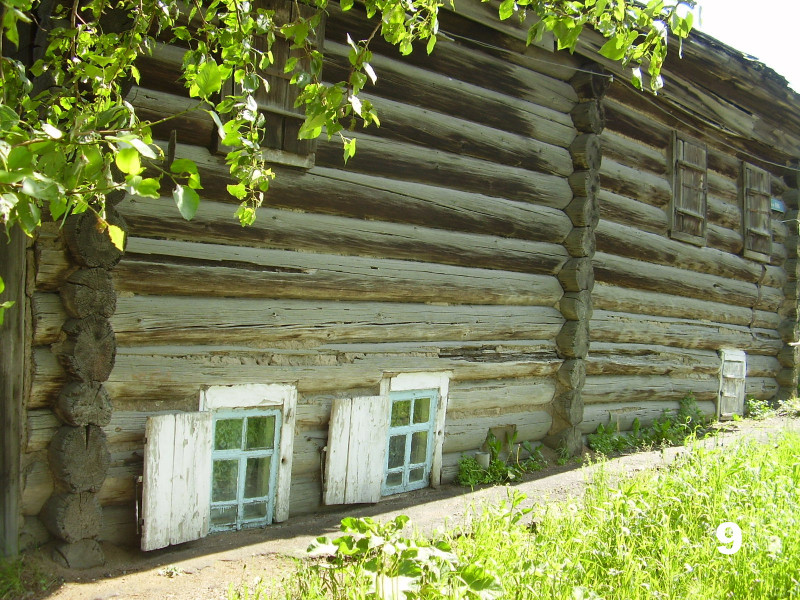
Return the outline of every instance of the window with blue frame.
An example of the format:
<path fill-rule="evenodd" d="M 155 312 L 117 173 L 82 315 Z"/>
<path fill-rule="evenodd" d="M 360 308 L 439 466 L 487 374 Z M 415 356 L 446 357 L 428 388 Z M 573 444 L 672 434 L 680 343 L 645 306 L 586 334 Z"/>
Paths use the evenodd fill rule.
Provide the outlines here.
<path fill-rule="evenodd" d="M 438 398 L 438 389 L 390 392 L 390 420 L 388 432 L 385 475 L 382 488 L 382 495 L 389 495 L 427 487 L 429 483 L 434 444 L 434 428 Z"/>
<path fill-rule="evenodd" d="M 211 531 L 237 530 L 242 528 L 265 526 L 273 521 L 279 450 L 281 413 L 278 409 L 247 410 L 219 411 L 214 414 L 211 495 Z"/>

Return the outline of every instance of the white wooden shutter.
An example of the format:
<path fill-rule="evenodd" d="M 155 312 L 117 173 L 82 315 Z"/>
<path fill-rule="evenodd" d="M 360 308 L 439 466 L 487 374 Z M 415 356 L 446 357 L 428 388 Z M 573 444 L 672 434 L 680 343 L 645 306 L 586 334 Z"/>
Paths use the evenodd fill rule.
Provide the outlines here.
<path fill-rule="evenodd" d="M 718 406 L 718 418 L 723 419 L 732 419 L 734 414 L 743 415 L 744 411 L 746 368 L 746 352 L 735 350 L 722 350 L 721 355 L 722 359 L 720 387 Z"/>
<path fill-rule="evenodd" d="M 334 400 L 329 427 L 324 504 L 374 503 L 380 499 L 382 479 L 384 475 L 389 413 L 389 396 L 373 396 Z"/>
<path fill-rule="evenodd" d="M 141 550 L 151 550 L 204 537 L 208 533 L 210 516 L 210 500 L 212 415 L 209 411 L 160 415 L 149 417 L 146 426 L 142 511 L 143 520 Z"/>

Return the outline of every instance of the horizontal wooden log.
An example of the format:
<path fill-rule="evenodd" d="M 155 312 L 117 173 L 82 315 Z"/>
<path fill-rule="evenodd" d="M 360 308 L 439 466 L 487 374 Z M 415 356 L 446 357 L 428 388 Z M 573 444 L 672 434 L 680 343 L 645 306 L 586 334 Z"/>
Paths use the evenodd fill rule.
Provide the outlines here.
<path fill-rule="evenodd" d="M 625 288 L 598 282 L 593 289 L 594 308 L 608 311 L 680 318 L 689 318 L 700 321 L 708 321 L 736 325 L 749 325 L 752 319 L 752 309 L 745 307 L 735 306 L 721 302 L 713 302 L 669 294 Z"/>
<path fill-rule="evenodd" d="M 501 417 L 505 414 L 539 410 L 552 401 L 555 391 L 555 384 L 551 379 L 509 379 L 481 381 L 460 381 L 450 386 L 446 421 L 471 420 L 477 421 L 487 417 Z"/>
<path fill-rule="evenodd" d="M 674 376 L 680 379 L 705 376 L 717 376 L 721 367 L 721 360 L 716 350 L 701 350 L 689 348 L 678 348 L 651 343 L 639 344 L 622 342 L 618 343 L 598 342 L 593 341 L 590 352 L 586 359 L 586 376 Z"/>
<path fill-rule="evenodd" d="M 512 97 L 521 99 L 567 113 L 578 98 L 570 83 L 555 79 L 482 52 L 463 46 L 444 35 L 436 47 L 437 53 L 429 55 L 423 52 L 412 53 L 405 57 L 401 64 L 415 67 L 451 77 L 455 74 L 465 82 Z M 345 39 L 348 32 L 355 39 L 365 39 L 371 34 L 372 26 L 360 11 L 351 10 L 346 12 L 333 13 L 326 23 L 326 35 L 325 52 L 340 56 L 347 56 L 348 47 L 335 43 Z M 374 58 L 396 55 L 396 49 L 388 44 L 377 42 L 371 63 L 376 62 Z M 381 75 L 380 67 L 376 65 L 379 86 Z"/>
<path fill-rule="evenodd" d="M 634 419 L 638 419 L 642 427 L 648 426 L 666 411 L 670 414 L 675 414 L 679 408 L 679 400 L 649 401 L 630 401 L 589 404 L 585 406 L 583 422 L 579 425 L 579 429 L 585 434 L 596 433 L 598 425 L 609 426 L 616 430 L 623 431 L 629 431 L 632 427 Z M 709 418 L 714 418 L 716 411 L 715 401 L 705 400 L 697 403 L 700 410 Z"/>
<path fill-rule="evenodd" d="M 711 248 L 698 247 L 675 240 L 638 230 L 632 227 L 601 220 L 596 230 L 597 248 L 600 252 L 622 256 L 652 263 L 754 283 L 758 282 L 762 275 L 762 267 L 757 263 Z"/>
<path fill-rule="evenodd" d="M 672 194 L 670 185 L 666 177 L 640 170 L 636 167 L 621 163 L 605 157 L 599 170 L 603 188 L 620 195 L 630 197 L 655 207 L 662 208 L 668 205 L 671 200 Z"/>
<path fill-rule="evenodd" d="M 539 98 L 533 101 L 518 98 L 454 77 L 414 66 L 405 61 L 397 60 L 374 54 L 370 63 L 379 75 L 377 85 L 368 91 L 381 97 L 438 111 L 447 106 L 447 113 L 466 120 L 531 137 L 549 143 L 567 147 L 575 135 L 571 120 L 567 114 L 572 108 L 573 100 L 547 89 L 551 85 L 563 83 L 528 72 L 535 81 L 545 83 L 538 93 L 535 89 L 528 93 L 549 95 L 549 99 Z M 349 67 L 347 59 L 350 47 L 328 41 L 325 48 L 326 57 L 339 59 L 325 65 L 325 78 L 329 80 L 347 79 Z M 487 77 L 494 74 L 475 74 L 479 77 Z M 488 114 L 500 110 L 499 114 Z M 564 87 L 559 90 L 568 93 Z"/>
<path fill-rule="evenodd" d="M 758 299 L 758 289 L 754 283 L 733 280 L 717 276 L 698 273 L 691 273 L 679 268 L 649 263 L 628 258 L 615 256 L 602 252 L 597 252 L 593 258 L 593 262 L 596 281 L 626 287 L 648 291 L 665 292 L 686 297 L 750 307 L 754 306 Z"/>
<path fill-rule="evenodd" d="M 754 377 L 747 377 L 745 384 L 745 393 L 746 397 L 752 397 L 761 400 L 769 400 L 775 397 L 779 391 L 779 385 L 775 378 L 769 377 L 760 378 Z"/>
<path fill-rule="evenodd" d="M 528 241 L 415 226 L 271 209 L 260 209 L 258 219 L 251 227 L 243 228 L 231 218 L 229 205 L 204 200 L 192 221 L 156 217 L 167 200 L 137 199 L 120 206 L 137 237 L 159 237 L 208 243 L 309 251 L 336 254 L 400 259 L 503 270 L 552 274 L 557 273 L 569 256 L 556 239 L 551 242 Z"/>
<path fill-rule="evenodd" d="M 145 425 L 147 416 L 160 413 L 157 405 L 153 405 L 153 409 L 149 412 L 115 410 L 109 424 L 102 428 L 107 440 L 108 448 L 113 452 L 118 452 L 129 446 L 137 446 L 143 444 Z M 26 451 L 30 453 L 47 448 L 54 436 L 61 426 L 60 422 L 49 409 L 34 409 L 27 412 L 27 423 L 28 435 Z M 199 405 L 199 393 L 198 398 L 195 402 L 195 406 L 189 410 L 196 410 Z"/>
<path fill-rule="evenodd" d="M 600 208 L 600 216 L 605 220 L 630 226 L 634 228 L 663 236 L 667 236 L 669 224 L 666 212 L 662 209 L 610 191 L 603 189 L 599 192 Z"/>
<path fill-rule="evenodd" d="M 681 348 L 716 350 L 724 348 L 734 348 L 741 349 L 749 353 L 776 355 L 783 345 L 777 331 L 716 323 L 703 323 L 691 320 L 667 317 L 654 317 L 621 313 L 614 313 L 595 309 L 590 325 L 592 342 L 623 343 L 645 344 L 650 343 Z"/>
<path fill-rule="evenodd" d="M 751 326 L 756 328 L 777 330 L 781 327 L 782 318 L 778 313 L 760 310 L 755 310 L 750 324 Z"/>
<path fill-rule="evenodd" d="M 137 238 L 131 238 L 125 259 L 114 271 L 115 288 L 121 292 L 160 294 L 193 295 L 201 288 L 207 296 L 220 296 L 393 301 L 414 297 L 416 302 L 446 302 L 457 303 L 554 305 L 562 294 L 556 278 L 550 276 L 506 273 L 500 290 L 497 271 L 393 260 L 377 261 L 368 258 L 325 255 Z M 39 290 L 55 289 L 70 269 L 67 265 L 61 273 L 54 269 L 49 274 L 50 280 L 39 279 Z M 47 258 L 56 263 L 61 257 L 54 253 Z"/>
<path fill-rule="evenodd" d="M 730 229 L 736 231 L 741 230 L 742 222 L 742 216 L 738 203 L 729 201 L 721 198 L 709 191 L 707 199 L 707 217 L 708 223 L 724 228 Z"/>
<path fill-rule="evenodd" d="M 135 506 L 131 503 L 127 505 L 113 506 L 107 506 L 102 509 L 102 523 L 100 533 L 98 539 L 105 542 L 109 542 L 116 545 L 124 547 L 138 546 L 139 542 L 139 537 L 136 519 Z"/>
<path fill-rule="evenodd" d="M 614 402 L 626 402 L 633 403 L 645 401 L 677 401 L 692 393 L 698 401 L 716 400 L 719 389 L 719 376 L 713 375 L 682 379 L 672 376 L 616 376 L 588 376 L 582 392 L 586 412 L 591 404 Z"/>
<path fill-rule="evenodd" d="M 718 201 L 723 201 L 733 205 L 738 205 L 739 201 L 739 182 L 738 184 L 739 175 L 733 178 L 728 177 L 709 168 L 707 172 L 708 193 Z"/>
<path fill-rule="evenodd" d="M 781 371 L 782 367 L 780 362 L 777 357 L 772 356 L 752 355 L 747 355 L 747 377 L 766 378 L 776 378 Z"/>
<path fill-rule="evenodd" d="M 707 246 L 734 255 L 738 255 L 742 252 L 743 244 L 743 238 L 739 231 L 721 227 L 710 222 L 707 226 Z"/>
<path fill-rule="evenodd" d="M 604 160 L 609 159 L 623 165 L 633 166 L 654 175 L 667 179 L 668 168 L 667 150 L 666 146 L 653 146 L 620 134 L 610 129 L 605 129 L 601 136 Z"/>
<path fill-rule="evenodd" d="M 262 300 L 225 298 L 218 299 L 168 296 L 126 296 L 119 299 L 120 309 L 112 321 L 119 345 L 170 343 L 202 344 L 213 338 L 217 343 L 246 344 L 261 348 L 313 347 L 331 343 L 354 343 L 452 340 L 543 339 L 554 338 L 563 322 L 561 315 L 553 307 L 525 307 L 466 305 L 456 307 L 398 303 L 281 301 L 271 301 L 267 310 Z M 57 296 L 40 293 L 36 295 L 37 344 L 47 344 L 58 335 L 59 314 Z"/>
<path fill-rule="evenodd" d="M 138 410 L 196 410 L 200 388 L 204 385 L 216 385 L 271 382 L 296 384 L 300 393 L 319 393 L 378 386 L 387 373 L 423 371 L 453 371 L 453 379 L 493 379 L 552 375 L 562 363 L 556 356 L 554 341 L 545 341 L 477 343 L 449 342 L 362 346 L 353 347 L 351 352 L 346 345 L 318 351 L 261 351 L 237 347 L 191 346 L 164 346 L 123 348 L 118 355 L 113 375 L 106 386 L 113 398 L 116 409 L 110 425 L 104 429 L 112 437 L 110 429 L 123 438 L 129 433 L 124 424 L 118 432 L 113 428 L 121 413 Z M 31 397 L 36 399 L 36 406 L 46 406 L 63 386 L 64 374 L 48 348 L 34 351 L 35 372 Z M 34 436 L 32 432 L 29 446 L 44 448 L 53 433 Z"/>
<path fill-rule="evenodd" d="M 782 289 L 786 284 L 788 280 L 788 271 L 784 268 L 771 265 L 764 265 L 764 273 L 760 282 L 765 286 Z"/>
<path fill-rule="evenodd" d="M 485 442 L 490 429 L 497 427 L 515 426 L 519 441 L 534 441 L 542 439 L 550 428 L 552 422 L 552 418 L 549 413 L 541 410 L 518 413 L 508 413 L 497 416 L 478 418 L 456 419 L 448 419 L 445 428 L 445 438 L 442 453 L 462 452 L 479 449 Z"/>
<path fill-rule="evenodd" d="M 215 124 L 206 110 L 201 109 L 201 104 L 194 98 L 188 98 L 185 94 L 181 94 L 181 86 L 177 85 L 162 91 L 165 86 L 152 76 L 153 70 L 145 74 L 144 86 L 134 86 L 125 98 L 135 108 L 140 119 L 158 123 L 152 127 L 154 139 L 169 140 L 173 130 L 177 139 L 183 144 L 191 144 L 206 148 L 212 148 L 219 140 Z M 157 89 L 147 89 L 153 86 Z"/>
<path fill-rule="evenodd" d="M 343 170 L 359 172 L 394 179 L 404 179 L 437 186 L 495 196 L 562 209 L 573 199 L 568 184 L 563 177 L 500 164 L 454 153 L 425 149 L 413 144 L 396 142 L 362 134 L 358 134 L 358 151 Z M 341 168 L 342 156 L 341 142 L 320 140 L 317 147 L 316 158 L 318 166 Z"/>

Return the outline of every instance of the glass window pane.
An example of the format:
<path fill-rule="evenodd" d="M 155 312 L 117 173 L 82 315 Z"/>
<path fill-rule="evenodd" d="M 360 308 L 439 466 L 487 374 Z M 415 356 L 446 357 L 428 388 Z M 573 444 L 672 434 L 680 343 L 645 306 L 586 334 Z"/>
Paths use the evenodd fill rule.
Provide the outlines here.
<path fill-rule="evenodd" d="M 274 446 L 275 428 L 275 416 L 261 416 L 259 417 L 251 417 L 247 419 L 246 449 L 248 450 L 272 448 Z"/>
<path fill-rule="evenodd" d="M 424 472 L 425 470 L 423 466 L 419 468 L 413 469 L 409 471 L 409 483 L 412 483 L 422 481 L 424 477 Z"/>
<path fill-rule="evenodd" d="M 427 456 L 427 451 L 428 431 L 419 431 L 421 432 L 416 432 L 412 435 L 411 448 L 411 456 L 410 463 L 422 463 L 426 462 Z"/>
<path fill-rule="evenodd" d="M 225 501 L 231 501 L 236 500 L 238 485 L 238 460 L 213 460 L 212 488 L 212 502 Z"/>
<path fill-rule="evenodd" d="M 391 436 L 389 442 L 388 468 L 390 469 L 400 467 L 405 463 L 405 457 L 406 435 L 401 435 L 399 436 Z"/>
<path fill-rule="evenodd" d="M 231 419 L 217 420 L 215 426 L 215 450 L 224 450 L 241 449 L 242 445 L 242 433 L 243 419 Z"/>
<path fill-rule="evenodd" d="M 395 427 L 405 426 L 410 424 L 411 400 L 402 400 L 402 401 L 393 402 L 390 426 Z"/>
<path fill-rule="evenodd" d="M 232 526 L 236 525 L 237 509 L 236 505 L 232 506 L 212 507 L 211 512 L 211 526 L 214 528 L 220 528 L 226 526 Z"/>
<path fill-rule="evenodd" d="M 270 468 L 271 457 L 263 457 L 259 458 L 251 458 L 247 460 L 246 468 L 244 498 L 250 498 L 267 496 L 269 490 Z"/>
<path fill-rule="evenodd" d="M 267 502 L 257 502 L 255 503 L 245 504 L 243 507 L 243 519 L 245 520 L 266 519 L 267 515 Z"/>
<path fill-rule="evenodd" d="M 413 423 L 415 424 L 428 422 L 430 418 L 430 408 L 431 398 L 417 398 L 414 403 Z"/>
<path fill-rule="evenodd" d="M 387 475 L 385 483 L 386 487 L 396 487 L 402 485 L 403 481 L 403 472 L 394 472 Z"/>

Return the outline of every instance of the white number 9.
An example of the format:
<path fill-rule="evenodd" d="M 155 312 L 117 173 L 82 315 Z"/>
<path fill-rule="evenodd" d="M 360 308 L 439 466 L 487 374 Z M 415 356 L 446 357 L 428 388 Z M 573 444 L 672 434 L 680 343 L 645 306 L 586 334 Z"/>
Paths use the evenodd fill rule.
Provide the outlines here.
<path fill-rule="evenodd" d="M 716 532 L 717 539 L 723 544 L 731 544 L 731 546 L 722 545 L 717 547 L 718 551 L 723 554 L 730 555 L 734 554 L 741 548 L 742 540 L 742 532 L 740 528 L 736 523 L 730 522 L 724 522 L 717 527 Z"/>

